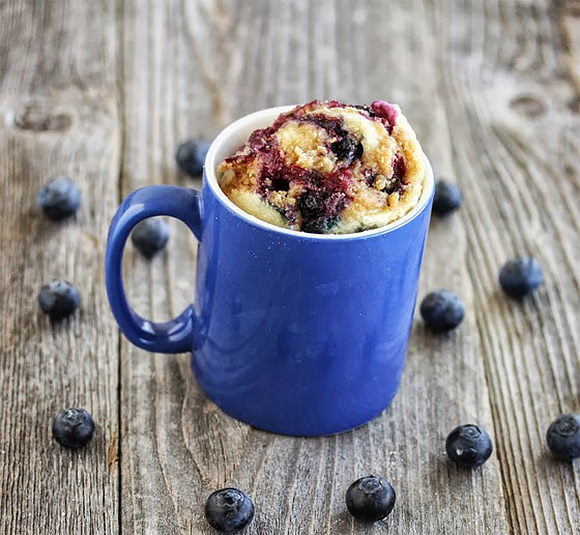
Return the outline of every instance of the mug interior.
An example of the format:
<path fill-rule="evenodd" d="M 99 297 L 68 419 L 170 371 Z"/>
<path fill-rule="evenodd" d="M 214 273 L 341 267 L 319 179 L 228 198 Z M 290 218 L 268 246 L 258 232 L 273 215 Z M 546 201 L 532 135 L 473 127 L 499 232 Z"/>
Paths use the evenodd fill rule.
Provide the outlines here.
<path fill-rule="evenodd" d="M 385 226 L 361 232 L 342 234 L 315 234 L 283 228 L 264 221 L 246 212 L 233 203 L 224 193 L 217 180 L 217 166 L 227 157 L 232 155 L 245 144 L 252 132 L 257 129 L 270 126 L 280 114 L 288 111 L 296 106 L 286 105 L 261 110 L 245 116 L 235 121 L 225 128 L 216 136 L 209 149 L 206 157 L 204 169 L 204 179 L 215 195 L 224 206 L 239 217 L 254 225 L 279 233 L 317 240 L 340 240 L 360 238 L 389 232 L 407 223 L 423 210 L 428 203 L 433 193 L 434 185 L 434 175 L 431 164 L 425 154 L 423 154 L 426 172 L 421 197 L 413 209 L 402 217 Z"/>

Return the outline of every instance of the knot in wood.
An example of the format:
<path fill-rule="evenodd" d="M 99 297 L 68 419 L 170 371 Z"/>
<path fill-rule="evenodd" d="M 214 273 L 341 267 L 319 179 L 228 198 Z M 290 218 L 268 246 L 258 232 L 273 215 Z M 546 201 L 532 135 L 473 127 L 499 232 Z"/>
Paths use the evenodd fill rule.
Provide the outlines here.
<path fill-rule="evenodd" d="M 528 95 L 522 95 L 512 99 L 510 102 L 510 107 L 517 112 L 530 118 L 534 118 L 537 117 L 545 112 L 545 106 L 542 101 L 535 97 Z"/>
<path fill-rule="evenodd" d="M 72 121 L 70 115 L 65 113 L 53 113 L 49 110 L 45 109 L 41 104 L 33 100 L 31 100 L 24 103 L 21 108 L 16 110 L 14 116 L 14 126 L 23 130 L 30 130 L 35 132 L 54 131 L 62 131 L 69 128 Z"/>

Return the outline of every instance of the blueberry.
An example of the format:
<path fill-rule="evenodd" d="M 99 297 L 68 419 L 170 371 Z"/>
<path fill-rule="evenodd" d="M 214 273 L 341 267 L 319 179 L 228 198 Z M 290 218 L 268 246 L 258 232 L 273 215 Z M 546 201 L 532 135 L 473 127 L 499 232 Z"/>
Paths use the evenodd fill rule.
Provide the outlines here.
<path fill-rule="evenodd" d="M 434 332 L 441 332 L 453 329 L 459 325 L 464 317 L 464 305 L 456 294 L 447 290 L 440 290 L 429 293 L 422 301 L 420 307 L 420 312 L 427 326 L 431 328 Z"/>
<path fill-rule="evenodd" d="M 376 116 L 376 113 L 372 110 L 370 106 L 366 105 L 356 105 L 352 106 L 363 111 L 367 113 L 369 117 L 373 118 L 374 117 Z"/>
<path fill-rule="evenodd" d="M 290 182 L 286 179 L 284 177 L 281 177 L 277 178 L 271 179 L 271 185 L 272 183 L 271 189 L 274 191 L 289 191 L 290 187 Z"/>
<path fill-rule="evenodd" d="M 462 194 L 457 186 L 444 180 L 440 180 L 436 182 L 432 210 L 435 215 L 442 216 L 448 215 L 459 207 L 462 201 Z"/>
<path fill-rule="evenodd" d="M 356 159 L 360 159 L 363 154 L 363 144 L 350 136 L 345 136 L 330 145 L 330 150 L 334 153 L 338 160 L 343 160 L 348 166 Z"/>
<path fill-rule="evenodd" d="M 307 191 L 297 199 L 297 207 L 301 213 L 303 218 L 308 220 L 317 218 L 323 215 L 326 209 L 325 202 L 325 196 L 319 192 Z"/>
<path fill-rule="evenodd" d="M 576 458 L 580 457 L 580 414 L 567 414 L 560 417 L 549 426 L 546 436 L 548 445 L 555 458 L 564 461 L 571 461 Z"/>
<path fill-rule="evenodd" d="M 307 190 L 297 199 L 296 206 L 302 217 L 300 228 L 303 232 L 315 233 L 319 234 L 328 232 L 339 220 L 338 212 L 341 210 L 344 203 L 344 197 L 340 192 L 310 191 Z"/>
<path fill-rule="evenodd" d="M 302 216 L 301 230 L 313 233 L 323 233 L 326 226 L 326 218 L 324 217 L 326 209 L 325 195 L 318 192 L 307 191 L 298 198 L 296 205 Z"/>
<path fill-rule="evenodd" d="M 65 447 L 75 449 L 83 447 L 92 439 L 95 429 L 95 424 L 93 418 L 85 409 L 79 408 L 68 408 L 59 412 L 54 419 L 52 425 L 52 431 L 54 439 L 60 444 Z"/>
<path fill-rule="evenodd" d="M 78 289 L 68 281 L 54 279 L 49 283 L 42 286 L 38 295 L 38 303 L 43 312 L 49 315 L 52 320 L 60 320 L 74 313 L 78 307 L 80 302 L 80 297 Z"/>
<path fill-rule="evenodd" d="M 491 440 L 487 432 L 476 425 L 469 424 L 456 427 L 449 435 L 446 440 L 446 451 L 449 458 L 459 466 L 467 468 L 475 468 L 483 464 L 491 455 L 493 448 Z"/>
<path fill-rule="evenodd" d="M 226 533 L 231 533 L 239 531 L 246 527 L 252 520 L 254 516 L 254 504 L 248 495 L 239 489 L 231 488 L 225 488 L 214 492 L 208 497 L 205 507 L 205 515 L 208 522 L 212 527 L 219 531 Z"/>
<path fill-rule="evenodd" d="M 509 261 L 500 269 L 499 280 L 500 284 L 506 294 L 512 298 L 519 299 L 532 292 L 543 283 L 543 275 L 541 267 L 534 258 L 522 256 Z"/>
<path fill-rule="evenodd" d="M 54 221 L 58 221 L 70 216 L 76 212 L 80 206 L 81 196 L 80 190 L 70 178 L 64 177 L 57 177 L 50 180 L 40 188 L 37 197 L 37 202 L 40 207 L 47 216 Z"/>
<path fill-rule="evenodd" d="M 210 144 L 208 141 L 198 138 L 188 140 L 179 145 L 175 156 L 177 164 L 182 171 L 193 177 L 198 177 L 202 175 L 203 171 L 203 167 Z"/>
<path fill-rule="evenodd" d="M 145 257 L 150 258 L 165 248 L 169 239 L 169 231 L 167 223 L 162 218 L 149 218 L 139 223 L 134 229 L 131 234 L 131 240 L 134 245 Z"/>
<path fill-rule="evenodd" d="M 372 475 L 358 479 L 350 485 L 346 493 L 346 504 L 349 511 L 357 520 L 368 522 L 373 522 L 383 519 L 390 514 L 394 507 L 396 499 L 396 495 L 392 486 L 383 478 Z"/>

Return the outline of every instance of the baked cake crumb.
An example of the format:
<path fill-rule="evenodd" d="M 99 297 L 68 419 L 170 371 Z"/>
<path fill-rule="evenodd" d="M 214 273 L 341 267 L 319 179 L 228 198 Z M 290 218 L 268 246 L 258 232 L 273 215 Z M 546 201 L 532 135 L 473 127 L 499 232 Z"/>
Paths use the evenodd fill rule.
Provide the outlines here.
<path fill-rule="evenodd" d="M 262 220 L 278 226 L 311 233 L 344 234 L 382 227 L 402 217 L 416 205 L 421 195 L 425 172 L 425 166 L 421 147 L 412 128 L 398 106 L 377 100 L 369 106 L 355 106 L 336 101 L 314 101 L 281 114 L 271 126 L 254 131 L 241 149 L 218 166 L 218 180 L 225 194 L 240 208 Z"/>

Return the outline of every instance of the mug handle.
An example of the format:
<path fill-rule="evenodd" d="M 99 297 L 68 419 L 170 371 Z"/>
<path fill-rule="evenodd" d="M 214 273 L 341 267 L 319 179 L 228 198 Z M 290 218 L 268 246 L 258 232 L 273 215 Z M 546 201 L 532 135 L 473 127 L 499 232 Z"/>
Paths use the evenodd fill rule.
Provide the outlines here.
<path fill-rule="evenodd" d="M 194 312 L 191 304 L 178 316 L 168 322 L 160 323 L 152 322 L 138 315 L 129 305 L 124 290 L 122 272 L 122 259 L 126 242 L 133 228 L 141 221 L 150 217 L 165 215 L 173 217 L 185 223 L 199 241 L 201 236 L 200 197 L 198 190 L 166 185 L 154 185 L 144 187 L 133 192 L 127 196 L 119 207 L 111 223 L 108 236 L 105 264 L 105 273 L 107 294 L 113 314 L 123 334 L 136 346 L 151 352 L 176 353 L 190 351 L 193 344 L 193 334 Z"/>

